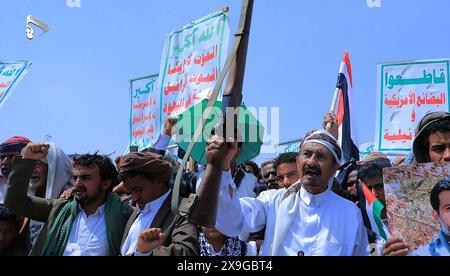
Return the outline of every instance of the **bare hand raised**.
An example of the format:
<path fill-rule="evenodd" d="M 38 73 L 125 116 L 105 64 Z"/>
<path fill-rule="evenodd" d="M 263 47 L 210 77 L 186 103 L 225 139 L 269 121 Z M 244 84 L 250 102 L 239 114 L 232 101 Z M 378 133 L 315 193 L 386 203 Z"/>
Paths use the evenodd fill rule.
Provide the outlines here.
<path fill-rule="evenodd" d="M 38 161 L 46 157 L 48 153 L 50 146 L 51 145 L 40 143 L 29 143 L 24 149 L 22 152 L 22 158 L 25 159 L 30 160 L 34 160 Z"/>
<path fill-rule="evenodd" d="M 172 136 L 174 133 L 173 128 L 177 123 L 178 119 L 176 118 L 166 118 L 164 121 L 164 128 L 163 132 L 165 135 Z"/>
<path fill-rule="evenodd" d="M 230 169 L 230 163 L 235 154 L 237 150 L 237 142 L 227 142 L 222 138 L 218 136 L 213 136 L 207 143 L 207 148 L 206 153 L 207 163 L 213 166 L 221 168 L 226 171 Z"/>
<path fill-rule="evenodd" d="M 336 117 L 334 113 L 330 112 L 324 115 L 323 128 L 332 134 L 334 138 L 338 139 L 338 135 L 339 131 L 338 127 L 338 122 Z"/>

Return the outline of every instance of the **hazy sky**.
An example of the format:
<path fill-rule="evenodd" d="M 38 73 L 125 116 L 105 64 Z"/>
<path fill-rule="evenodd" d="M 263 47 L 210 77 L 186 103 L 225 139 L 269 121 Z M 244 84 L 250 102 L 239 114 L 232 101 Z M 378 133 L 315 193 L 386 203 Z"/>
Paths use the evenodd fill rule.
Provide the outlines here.
<path fill-rule="evenodd" d="M 81 8 L 69 8 L 64 0 L 0 0 L 0 61 L 27 60 L 33 63 L 29 73 L 0 112 L 1 142 L 14 135 L 24 135 L 33 140 L 43 140 L 47 134 L 68 153 L 100 150 L 104 153 L 123 152 L 129 140 L 129 79 L 155 73 L 159 70 L 165 36 L 174 29 L 226 6 L 230 7 L 231 31 L 235 32 L 239 18 L 241 1 L 233 0 L 166 0 L 162 1 L 144 0 L 117 1 L 107 0 L 81 0 Z M 323 116 L 330 107 L 340 61 L 344 50 L 348 50 L 352 61 L 357 120 L 360 142 L 373 140 L 375 128 L 376 86 L 376 65 L 380 62 L 450 57 L 450 51 L 448 30 L 450 26 L 448 15 L 450 0 L 381 0 L 382 8 L 369 8 L 365 0 L 256 0 L 248 57 L 243 100 L 250 107 L 280 107 L 280 140 L 284 141 L 302 137 L 307 130 L 320 127 Z M 50 25 L 50 32 L 29 42 L 25 36 L 25 24 L 28 13 L 38 17 Z"/>

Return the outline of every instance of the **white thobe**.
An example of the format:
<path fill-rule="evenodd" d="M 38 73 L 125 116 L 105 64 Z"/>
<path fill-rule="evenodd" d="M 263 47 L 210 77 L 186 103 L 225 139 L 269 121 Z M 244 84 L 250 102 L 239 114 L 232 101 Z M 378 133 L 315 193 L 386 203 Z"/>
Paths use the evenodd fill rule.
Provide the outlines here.
<path fill-rule="evenodd" d="M 302 188 L 296 193 L 283 200 L 287 189 L 265 191 L 257 198 L 242 198 L 230 197 L 228 190 L 232 180 L 230 172 L 224 172 L 222 176 L 216 225 L 217 230 L 228 236 L 236 236 L 243 232 L 258 232 L 266 225 L 265 240 L 261 249 L 261 256 L 277 255 L 282 256 L 295 256 L 299 255 L 314 256 L 338 256 L 369 255 L 369 248 L 367 234 L 362 219 L 360 211 L 353 203 L 337 195 L 330 190 L 318 195 L 312 195 Z"/>
<path fill-rule="evenodd" d="M 232 189 L 233 191 L 233 196 L 238 198 L 238 199 L 247 197 L 254 198 L 257 196 L 255 189 L 258 181 L 256 177 L 252 174 L 245 172 L 244 171 L 244 176 L 238 188 L 237 188 L 233 178 L 233 180 L 234 181 L 230 182 L 230 185 L 228 189 Z M 197 191 L 198 193 L 199 188 L 201 185 L 202 180 L 204 176 L 204 172 L 205 171 L 201 172 L 196 184 Z M 239 234 L 239 236 L 240 240 L 245 241 L 247 241 L 251 233 L 245 233 L 243 232 Z"/>

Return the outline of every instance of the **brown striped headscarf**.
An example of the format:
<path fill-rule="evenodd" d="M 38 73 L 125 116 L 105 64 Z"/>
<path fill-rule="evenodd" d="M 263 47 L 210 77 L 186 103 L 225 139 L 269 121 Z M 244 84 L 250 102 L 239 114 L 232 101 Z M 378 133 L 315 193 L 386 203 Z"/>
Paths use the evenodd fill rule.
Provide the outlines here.
<path fill-rule="evenodd" d="M 172 171 L 172 167 L 170 163 L 163 159 L 163 157 L 157 154 L 151 153 L 150 152 L 142 153 L 133 152 L 123 156 L 117 158 L 116 163 L 120 174 L 135 173 L 153 174 L 160 180 L 164 182 L 169 181 Z"/>

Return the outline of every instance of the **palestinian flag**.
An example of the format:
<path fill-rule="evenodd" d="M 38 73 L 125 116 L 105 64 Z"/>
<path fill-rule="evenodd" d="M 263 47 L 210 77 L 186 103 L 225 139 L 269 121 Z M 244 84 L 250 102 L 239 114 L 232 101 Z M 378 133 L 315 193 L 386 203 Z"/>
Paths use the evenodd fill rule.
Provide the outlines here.
<path fill-rule="evenodd" d="M 384 229 L 381 217 L 382 210 L 384 209 L 384 205 L 380 201 L 364 183 L 359 182 L 357 186 L 358 187 L 359 201 L 362 214 L 365 226 L 367 227 L 383 238 L 384 240 L 388 239 L 387 235 Z"/>

